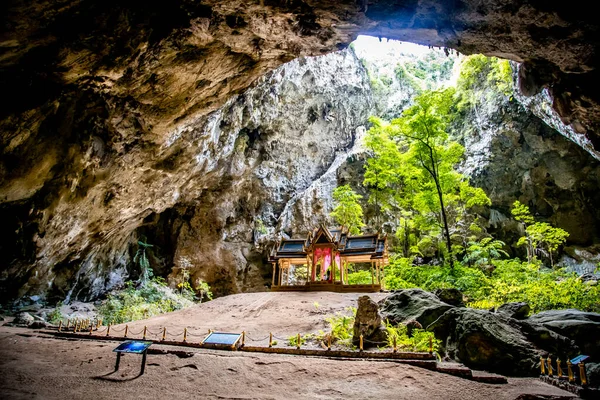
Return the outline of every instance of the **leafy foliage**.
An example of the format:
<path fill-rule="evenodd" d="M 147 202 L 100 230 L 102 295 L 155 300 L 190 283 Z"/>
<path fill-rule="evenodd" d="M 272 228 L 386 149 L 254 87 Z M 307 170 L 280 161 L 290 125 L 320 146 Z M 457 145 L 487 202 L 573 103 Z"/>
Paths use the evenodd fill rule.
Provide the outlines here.
<path fill-rule="evenodd" d="M 505 246 L 505 243 L 499 240 L 495 240 L 489 236 L 488 238 L 484 238 L 479 241 L 471 241 L 467 250 L 467 254 L 464 261 L 473 263 L 478 266 L 484 266 L 491 265 L 492 260 L 501 258 L 503 256 L 508 257 L 508 253 L 501 249 Z"/>
<path fill-rule="evenodd" d="M 353 327 L 357 309 L 353 307 L 350 307 L 346 309 L 351 315 L 345 315 L 337 312 L 334 316 L 327 317 L 326 320 L 329 325 L 332 338 L 332 342 L 348 346 L 350 346 L 353 333 Z"/>
<path fill-rule="evenodd" d="M 524 224 L 525 228 L 525 236 L 521 237 L 517 243 L 520 246 L 527 246 L 528 261 L 531 262 L 536 256 L 536 252 L 549 257 L 551 266 L 553 266 L 553 253 L 558 250 L 559 246 L 566 242 L 569 233 L 560 228 L 553 227 L 551 224 L 543 222 L 536 222 L 530 212 L 528 207 L 516 200 L 511 211 L 516 220 Z"/>
<path fill-rule="evenodd" d="M 138 248 L 134 257 L 133 262 L 138 264 L 141 270 L 140 277 L 140 281 L 143 285 L 150 280 L 153 275 L 149 260 L 147 254 L 147 249 L 151 248 L 154 246 L 142 240 L 138 240 Z"/>
<path fill-rule="evenodd" d="M 349 185 L 345 185 L 336 188 L 333 193 L 333 198 L 337 205 L 331 213 L 331 215 L 339 224 L 348 228 L 351 234 L 356 235 L 360 233 L 360 229 L 365 225 L 363 221 L 363 212 L 359 201 L 362 197 L 354 192 Z"/>
<path fill-rule="evenodd" d="M 63 319 L 63 316 L 61 310 L 62 305 L 63 307 L 63 302 L 59 302 L 53 310 L 46 317 L 47 321 L 53 324 L 57 324 L 59 321 Z"/>
<path fill-rule="evenodd" d="M 600 287 L 590 285 L 582 281 L 575 273 L 560 269 L 551 269 L 541 268 L 538 262 L 528 263 L 517 259 L 509 260 L 492 260 L 493 270 L 488 276 L 478 268 L 456 263 L 454 268 L 425 265 L 413 265 L 411 260 L 407 258 L 394 257 L 385 271 L 385 285 L 387 289 L 421 288 L 430 291 L 440 288 L 456 288 L 462 291 L 468 300 L 468 306 L 479 308 L 497 307 L 507 302 L 523 301 L 529 303 L 534 313 L 551 309 L 575 308 L 587 311 L 600 312 Z"/>
<path fill-rule="evenodd" d="M 395 119 L 390 123 L 371 117 L 372 126 L 365 139 L 365 144 L 370 154 L 365 167 L 364 184 L 369 190 L 369 203 L 374 205 L 376 210 L 376 224 L 381 225 L 384 214 L 395 220 L 400 228 L 396 233 L 401 243 L 404 256 L 415 254 L 426 256 L 437 254 L 451 258 L 452 252 L 463 252 L 468 242 L 483 233 L 483 228 L 475 229 L 479 221 L 476 214 L 471 212 L 475 207 L 491 205 L 490 200 L 482 189 L 472 187 L 465 176 L 454 169 L 463 156 L 464 148 L 456 142 L 450 140 L 446 132 L 453 102 L 453 88 L 434 92 L 426 92 L 415 98 L 415 105 L 405 111 L 401 118 Z M 453 249 L 453 242 L 460 244 L 459 250 Z M 445 246 L 445 252 L 439 248 L 443 242 Z"/>
<path fill-rule="evenodd" d="M 108 297 L 98 309 L 99 313 L 106 324 L 115 324 L 142 319 L 191 306 L 194 303 L 189 299 L 193 297 L 193 293 L 177 293 L 168 288 L 163 278 L 155 277 L 145 284 L 136 288 L 132 282 L 128 282 L 125 290 L 108 296 Z"/>
<path fill-rule="evenodd" d="M 459 99 L 457 108 L 462 109 L 476 105 L 474 104 L 490 99 L 482 99 L 477 97 L 484 96 L 493 96 L 497 95 L 506 96 L 511 96 L 514 90 L 512 76 L 512 70 L 509 61 L 481 55 L 472 55 L 464 59 L 461 65 L 459 77 L 457 83 L 457 90 Z"/>
<path fill-rule="evenodd" d="M 397 348 L 404 351 L 427 352 L 430 350 L 430 339 L 431 341 L 433 352 L 437 352 L 441 343 L 441 340 L 435 338 L 434 333 L 421 329 L 415 329 L 411 332 L 411 336 L 408 337 L 407 326 L 403 324 L 399 324 L 395 327 L 386 321 L 386 328 L 388 335 L 387 347 L 393 348 L 395 339 Z"/>

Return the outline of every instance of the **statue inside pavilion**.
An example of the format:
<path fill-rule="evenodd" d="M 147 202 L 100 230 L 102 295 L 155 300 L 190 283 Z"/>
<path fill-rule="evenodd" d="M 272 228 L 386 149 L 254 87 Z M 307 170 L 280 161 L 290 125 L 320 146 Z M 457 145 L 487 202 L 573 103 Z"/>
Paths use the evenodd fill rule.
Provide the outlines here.
<path fill-rule="evenodd" d="M 329 228 L 321 226 L 309 233 L 305 239 L 283 239 L 275 245 L 269 259 L 273 266 L 272 291 L 324 291 L 347 292 L 375 292 L 382 289 L 383 269 L 388 263 L 387 238 L 378 233 L 353 236 L 344 228 Z M 350 282 L 351 272 L 366 271 L 370 271 L 370 280 L 367 273 L 362 273 L 363 280 L 359 282 Z"/>

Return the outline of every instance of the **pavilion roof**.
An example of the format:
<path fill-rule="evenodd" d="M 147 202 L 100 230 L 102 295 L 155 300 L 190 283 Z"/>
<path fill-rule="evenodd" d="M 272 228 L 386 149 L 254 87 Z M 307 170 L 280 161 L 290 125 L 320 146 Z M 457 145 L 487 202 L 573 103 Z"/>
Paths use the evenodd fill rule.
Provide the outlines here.
<path fill-rule="evenodd" d="M 340 252 L 340 255 L 371 255 L 371 258 L 383 258 L 386 251 L 386 237 L 381 237 L 379 233 L 362 235 L 350 236 L 348 231 L 343 227 L 339 227 L 329 228 L 321 225 L 308 234 L 307 238 L 303 239 L 282 239 L 273 249 L 269 257 L 269 261 L 272 262 L 282 258 L 304 258 L 309 254 L 311 245 L 318 244 L 332 244 L 335 250 Z"/>

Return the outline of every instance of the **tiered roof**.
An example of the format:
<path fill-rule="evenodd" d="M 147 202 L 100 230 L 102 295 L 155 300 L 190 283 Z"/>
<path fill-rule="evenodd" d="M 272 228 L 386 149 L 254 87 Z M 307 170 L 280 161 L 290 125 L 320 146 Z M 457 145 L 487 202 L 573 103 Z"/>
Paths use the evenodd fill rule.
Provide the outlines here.
<path fill-rule="evenodd" d="M 313 245 L 324 244 L 332 244 L 335 250 L 339 251 L 341 256 L 371 256 L 371 259 L 383 259 L 386 249 L 387 236 L 382 237 L 379 233 L 366 235 L 351 236 L 347 230 L 343 228 L 328 228 L 322 225 L 309 233 L 306 239 L 282 239 L 273 249 L 269 258 L 272 262 L 282 258 L 305 258 L 310 251 Z"/>

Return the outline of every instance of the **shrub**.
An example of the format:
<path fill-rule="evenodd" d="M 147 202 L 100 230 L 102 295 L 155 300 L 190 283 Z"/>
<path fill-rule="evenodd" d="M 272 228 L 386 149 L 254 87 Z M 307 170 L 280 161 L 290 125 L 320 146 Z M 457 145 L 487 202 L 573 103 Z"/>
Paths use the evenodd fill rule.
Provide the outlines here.
<path fill-rule="evenodd" d="M 392 259 L 385 271 L 385 285 L 387 289 L 421 288 L 430 291 L 440 288 L 455 288 L 461 290 L 466 297 L 468 306 L 487 309 L 500 306 L 505 303 L 523 301 L 529 303 L 533 313 L 551 309 L 575 308 L 586 311 L 600 312 L 600 287 L 587 284 L 579 279 L 576 274 L 560 269 L 554 270 L 541 267 L 540 262 L 528 263 L 517 259 L 492 261 L 493 269 L 490 275 L 486 276 L 479 268 L 472 268 L 457 262 L 454 268 L 425 265 L 413 266 L 411 259 L 397 257 Z"/>
<path fill-rule="evenodd" d="M 387 347 L 393 348 L 394 342 L 394 337 L 396 340 L 396 345 L 399 350 L 409 351 L 426 352 L 430 351 L 430 338 L 432 343 L 433 351 L 437 351 L 441 343 L 440 339 L 436 339 L 433 333 L 422 329 L 414 329 L 412 332 L 412 336 L 408 336 L 406 325 L 402 324 L 395 326 L 391 325 L 386 320 L 386 328 L 388 335 L 388 340 Z"/>
<path fill-rule="evenodd" d="M 190 298 L 189 293 L 183 294 L 177 293 L 168 287 L 163 279 L 156 277 L 146 283 L 136 288 L 132 282 L 128 282 L 126 288 L 122 291 L 108 296 L 98 310 L 104 322 L 108 324 L 115 324 L 147 318 L 156 315 L 188 307 L 194 304 Z"/>

